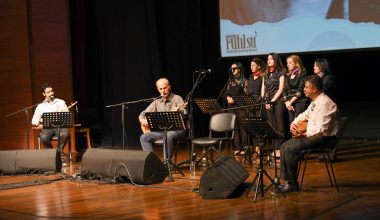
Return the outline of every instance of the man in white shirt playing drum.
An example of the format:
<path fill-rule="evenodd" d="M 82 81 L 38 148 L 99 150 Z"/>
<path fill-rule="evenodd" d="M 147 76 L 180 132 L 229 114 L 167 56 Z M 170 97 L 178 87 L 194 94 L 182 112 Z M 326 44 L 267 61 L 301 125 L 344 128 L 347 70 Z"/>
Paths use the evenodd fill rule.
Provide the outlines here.
<path fill-rule="evenodd" d="M 304 92 L 307 97 L 311 99 L 311 103 L 306 110 L 293 120 L 290 126 L 290 131 L 292 134 L 292 138 L 288 140 L 281 145 L 281 165 L 280 169 L 281 173 L 281 178 L 287 181 L 282 187 L 283 192 L 289 192 L 298 191 L 297 172 L 297 165 L 300 158 L 300 153 L 302 150 L 316 147 L 333 146 L 333 144 L 327 144 L 336 142 L 336 139 L 333 133 L 338 114 L 338 110 L 337 106 L 327 95 L 322 92 L 323 88 L 322 81 L 318 76 L 313 74 L 307 77 L 305 81 Z M 302 122 L 307 122 L 306 129 L 300 129 Z"/>

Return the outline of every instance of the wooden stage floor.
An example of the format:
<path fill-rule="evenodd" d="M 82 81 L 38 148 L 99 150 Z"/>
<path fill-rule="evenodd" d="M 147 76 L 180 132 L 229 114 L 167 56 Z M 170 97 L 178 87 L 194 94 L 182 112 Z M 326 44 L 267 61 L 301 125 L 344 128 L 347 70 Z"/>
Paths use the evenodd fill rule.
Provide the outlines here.
<path fill-rule="evenodd" d="M 339 147 L 338 161 L 334 163 L 334 167 L 340 191 L 336 192 L 335 188 L 330 187 L 324 164 L 316 162 L 315 157 L 310 159 L 304 182 L 304 190 L 300 193 L 288 193 L 285 199 L 280 193 L 274 194 L 269 191 L 265 193 L 264 197 L 258 196 L 257 203 L 253 203 L 254 191 L 250 192 L 247 198 L 244 192 L 227 199 L 204 199 L 192 189 L 199 187 L 199 183 L 203 170 L 197 167 L 196 176 L 190 175 L 188 166 L 182 166 L 185 176 L 175 173 L 173 182 L 165 182 L 157 184 L 142 186 L 133 185 L 128 183 L 107 183 L 96 181 L 72 179 L 74 173 L 80 172 L 80 163 L 71 164 L 65 169 L 65 173 L 60 173 L 48 175 L 32 175 L 0 176 L 0 185 L 45 179 L 50 179 L 52 183 L 17 188 L 0 190 L 0 219 L 253 219 L 380 219 L 380 143 L 376 140 L 343 140 Z M 244 185 L 251 183 L 256 173 L 256 165 L 243 164 L 250 174 Z M 186 152 L 182 151 L 179 156 L 179 160 L 186 159 Z M 273 177 L 273 168 L 266 168 L 269 174 Z M 265 185 L 269 182 L 265 179 Z"/>

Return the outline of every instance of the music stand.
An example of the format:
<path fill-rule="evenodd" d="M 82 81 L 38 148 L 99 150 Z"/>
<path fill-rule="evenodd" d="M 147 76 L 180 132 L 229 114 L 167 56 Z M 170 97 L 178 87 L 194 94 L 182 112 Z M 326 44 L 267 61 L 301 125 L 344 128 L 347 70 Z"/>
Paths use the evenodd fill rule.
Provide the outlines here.
<path fill-rule="evenodd" d="M 260 111 L 262 105 L 258 104 L 254 96 L 252 95 L 243 94 L 241 95 L 235 95 L 231 96 L 235 102 L 237 106 L 241 107 L 246 106 L 247 106 L 247 110 Z"/>
<path fill-rule="evenodd" d="M 171 170 L 170 166 L 172 165 L 174 167 L 173 171 L 177 170 L 184 176 L 183 172 L 180 170 L 178 165 L 172 162 L 172 161 L 169 157 L 168 159 L 167 142 L 167 131 L 176 130 L 185 130 L 185 125 L 182 116 L 180 112 L 146 112 L 145 115 L 151 131 L 160 131 L 164 132 L 163 143 L 164 159 L 164 163 L 166 163 L 169 172 L 168 181 L 173 181 L 172 173 Z"/>
<path fill-rule="evenodd" d="M 240 119 L 242 124 L 247 130 L 250 136 L 257 138 L 259 141 L 259 146 L 260 150 L 259 157 L 259 166 L 258 170 L 248 191 L 247 196 L 255 184 L 256 188 L 254 199 L 254 202 L 256 202 L 258 191 L 260 187 L 261 196 L 263 197 L 265 192 L 269 189 L 272 185 L 276 187 L 283 195 L 285 198 L 285 195 L 278 185 L 268 174 L 264 168 L 263 163 L 263 144 L 264 146 L 263 140 L 268 139 L 278 139 L 283 137 L 275 131 L 272 127 L 264 118 L 260 117 L 254 117 L 250 118 Z M 271 186 L 270 184 L 265 190 L 263 181 L 264 175 L 271 181 Z"/>
<path fill-rule="evenodd" d="M 43 129 L 57 129 L 58 143 L 58 152 L 63 152 L 63 149 L 61 149 L 60 144 L 60 129 L 63 128 L 68 128 L 73 126 L 72 113 L 70 112 L 46 112 L 42 114 L 43 122 Z M 69 159 L 71 159 L 71 149 L 69 149 L 70 154 Z"/>
<path fill-rule="evenodd" d="M 250 115 L 251 110 L 255 112 L 261 110 L 262 106 L 261 104 L 258 104 L 255 98 L 252 94 L 242 94 L 238 95 L 233 95 L 231 96 L 233 99 L 237 107 L 243 107 L 238 109 L 242 110 L 245 109 L 246 111 L 246 115 L 248 118 L 251 114 Z M 256 153 L 250 145 L 251 144 L 247 144 L 249 145 L 246 149 L 246 150 L 240 160 L 241 163 L 243 159 L 247 159 L 248 157 L 248 162 L 251 166 L 252 164 L 252 155 Z M 247 143 L 251 143 L 249 139 Z M 241 119 L 239 121 L 241 124 Z M 249 135 L 248 138 L 250 137 Z"/>
<path fill-rule="evenodd" d="M 217 99 L 209 98 L 194 98 L 195 103 L 198 105 L 201 110 L 203 114 L 211 114 L 221 110 L 222 109 L 221 107 L 216 100 Z"/>

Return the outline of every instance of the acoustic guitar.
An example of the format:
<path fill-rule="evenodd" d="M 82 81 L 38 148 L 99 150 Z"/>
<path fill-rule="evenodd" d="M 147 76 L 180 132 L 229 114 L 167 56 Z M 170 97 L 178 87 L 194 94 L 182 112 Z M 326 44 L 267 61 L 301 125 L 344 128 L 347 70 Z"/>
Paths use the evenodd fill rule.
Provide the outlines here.
<path fill-rule="evenodd" d="M 35 126 L 31 128 L 33 129 L 42 129 L 43 127 L 42 123 L 40 122 L 38 126 Z M 77 101 L 73 102 L 75 103 L 71 103 L 71 105 L 67 107 L 68 110 L 74 106 L 79 102 Z"/>
<path fill-rule="evenodd" d="M 145 125 L 141 124 L 141 129 L 143 133 L 146 133 L 150 132 L 150 128 L 149 125 Z M 186 102 L 185 102 L 184 103 L 178 106 L 172 108 L 170 111 L 177 111 L 181 108 L 185 107 L 189 104 Z"/>
<path fill-rule="evenodd" d="M 141 129 L 144 134 L 150 132 L 150 128 L 149 125 L 145 125 L 141 124 Z"/>

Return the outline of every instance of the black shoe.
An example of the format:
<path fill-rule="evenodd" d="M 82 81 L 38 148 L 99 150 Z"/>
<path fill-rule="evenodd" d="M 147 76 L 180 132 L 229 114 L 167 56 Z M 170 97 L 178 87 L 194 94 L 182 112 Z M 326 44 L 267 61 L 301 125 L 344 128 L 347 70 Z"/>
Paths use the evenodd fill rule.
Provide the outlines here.
<path fill-rule="evenodd" d="M 300 190 L 299 189 L 299 185 L 297 184 L 291 184 L 287 183 L 285 184 L 280 186 L 280 188 L 283 192 L 288 193 L 292 192 Z"/>

